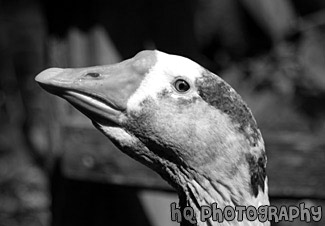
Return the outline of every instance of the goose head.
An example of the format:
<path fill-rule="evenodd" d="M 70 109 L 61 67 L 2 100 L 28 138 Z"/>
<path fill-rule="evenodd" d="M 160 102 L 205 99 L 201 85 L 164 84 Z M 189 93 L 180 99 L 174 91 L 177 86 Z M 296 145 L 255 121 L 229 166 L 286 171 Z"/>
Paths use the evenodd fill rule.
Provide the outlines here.
<path fill-rule="evenodd" d="M 132 58 L 114 65 L 72 69 L 51 68 L 42 72 L 36 77 L 36 81 L 46 90 L 65 99 L 92 120 L 94 126 L 111 139 L 120 150 L 157 172 L 177 190 L 180 198 L 180 207 L 191 206 L 198 217 L 202 205 L 217 203 L 219 207 L 242 205 L 251 205 L 256 207 L 269 204 L 267 193 L 267 181 L 265 172 L 266 158 L 263 139 L 251 112 L 240 96 L 221 78 L 205 69 L 196 63 L 186 58 L 157 51 L 142 51 Z M 201 225 L 200 219 L 196 219 L 196 224 Z"/>

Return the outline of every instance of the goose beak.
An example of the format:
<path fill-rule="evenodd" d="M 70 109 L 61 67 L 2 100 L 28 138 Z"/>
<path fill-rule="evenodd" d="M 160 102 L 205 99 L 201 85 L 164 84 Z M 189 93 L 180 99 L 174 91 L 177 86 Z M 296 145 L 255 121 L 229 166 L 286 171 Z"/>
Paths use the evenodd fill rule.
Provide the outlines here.
<path fill-rule="evenodd" d="M 72 69 L 51 68 L 44 71 L 37 75 L 35 79 L 46 91 L 64 98 L 92 120 L 101 124 L 113 123 L 120 124 L 120 115 L 125 112 L 128 100 L 132 94 L 136 91 L 144 77 L 152 65 L 152 53 L 143 53 L 137 55 L 133 58 L 114 65 Z"/>

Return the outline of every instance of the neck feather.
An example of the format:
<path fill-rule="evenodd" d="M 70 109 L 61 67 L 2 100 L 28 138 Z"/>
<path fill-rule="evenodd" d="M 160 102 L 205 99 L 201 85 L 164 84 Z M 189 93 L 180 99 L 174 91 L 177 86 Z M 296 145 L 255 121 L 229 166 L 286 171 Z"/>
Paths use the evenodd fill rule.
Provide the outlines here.
<path fill-rule="evenodd" d="M 267 193 L 260 191 L 258 196 L 256 197 L 252 195 L 252 192 L 248 191 L 243 184 L 236 184 L 239 186 L 234 186 L 234 183 L 238 183 L 240 181 L 224 180 L 212 180 L 209 178 L 200 177 L 199 179 L 193 179 L 187 183 L 184 187 L 184 191 L 180 192 L 180 206 L 182 214 L 185 206 L 190 206 L 194 210 L 195 216 L 196 225 L 237 225 L 239 222 L 235 220 L 227 222 L 225 219 L 223 222 L 213 221 L 211 217 L 206 220 L 208 221 L 202 222 L 200 218 L 201 210 L 201 206 L 208 206 L 212 209 L 212 204 L 216 204 L 218 209 L 219 208 L 223 211 L 226 206 L 230 206 L 235 209 L 236 206 L 253 206 L 257 208 L 262 205 L 269 205 L 269 202 Z M 268 221 L 263 224 L 259 222 L 250 222 L 246 221 L 250 225 L 269 225 Z M 194 225 L 187 221 L 183 221 L 181 226 Z"/>
<path fill-rule="evenodd" d="M 250 163 L 244 158 L 242 158 L 243 163 L 236 166 L 235 172 L 231 176 L 229 173 L 230 166 L 217 167 L 213 169 L 209 166 L 209 172 L 203 168 L 204 169 L 195 169 L 185 168 L 177 166 L 177 169 L 173 168 L 173 175 L 176 179 L 177 183 L 176 187 L 179 193 L 181 213 L 188 206 L 194 210 L 196 225 L 244 225 L 248 224 L 249 225 L 269 225 L 269 222 L 262 223 L 258 221 L 250 222 L 245 219 L 241 222 L 236 221 L 236 217 L 234 221 L 229 221 L 224 220 L 223 222 L 213 221 L 211 217 L 203 223 L 200 218 L 201 210 L 201 206 L 210 206 L 215 203 L 222 211 L 226 206 L 230 206 L 234 208 L 237 206 L 253 206 L 257 209 L 260 205 L 269 205 L 269 201 L 267 193 L 267 179 L 265 179 L 263 188 L 258 186 L 257 195 L 253 188 L 250 171 L 251 167 Z M 189 221 L 183 220 L 181 226 L 193 225 L 193 220 L 191 224 Z"/>

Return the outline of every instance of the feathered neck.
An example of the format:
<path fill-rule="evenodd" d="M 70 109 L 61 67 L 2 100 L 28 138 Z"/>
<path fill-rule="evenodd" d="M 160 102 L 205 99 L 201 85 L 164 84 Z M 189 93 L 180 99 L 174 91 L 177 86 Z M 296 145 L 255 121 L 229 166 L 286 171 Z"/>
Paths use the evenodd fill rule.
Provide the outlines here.
<path fill-rule="evenodd" d="M 247 221 L 244 216 L 244 222 L 239 222 L 236 220 L 227 222 L 224 218 L 224 222 L 213 221 L 211 216 L 203 223 L 200 218 L 202 206 L 208 206 L 212 209 L 212 204 L 217 204 L 215 205 L 223 211 L 226 206 L 230 206 L 235 209 L 236 206 L 253 206 L 257 209 L 260 205 L 269 205 L 269 200 L 266 192 L 259 192 L 258 196 L 255 197 L 249 190 L 249 184 L 243 179 L 246 175 L 242 178 L 238 177 L 232 179 L 208 178 L 202 175 L 197 175 L 194 177 L 183 186 L 184 190 L 179 193 L 180 202 L 179 203 L 182 214 L 184 209 L 184 208 L 188 206 L 194 210 L 195 216 L 193 220 L 197 223 L 195 224 L 187 220 L 182 220 L 181 226 L 196 225 L 242 225 L 246 225 L 245 222 L 249 225 L 269 225 L 269 222 L 262 223 L 257 221 L 253 222 Z"/>
<path fill-rule="evenodd" d="M 222 144 L 211 144 L 209 149 L 223 146 L 223 152 L 229 154 L 222 158 L 211 159 L 211 161 L 193 168 L 185 164 L 164 163 L 166 167 L 162 176 L 174 186 L 178 192 L 180 200 L 179 204 L 182 214 L 185 207 L 190 206 L 194 211 L 196 225 L 246 225 L 245 220 L 248 225 L 269 225 L 269 222 L 262 223 L 258 221 L 252 222 L 246 220 L 244 215 L 244 221 L 239 222 L 235 220 L 227 222 L 226 220 L 220 223 L 209 218 L 205 223 L 200 220 L 201 206 L 210 206 L 214 203 L 217 204 L 217 207 L 223 210 L 226 206 L 230 206 L 234 208 L 237 206 L 252 206 L 256 208 L 263 205 L 269 205 L 267 182 L 265 174 L 265 162 L 264 145 L 262 141 L 255 147 L 247 145 L 239 138 L 228 139 Z M 182 220 L 181 226 L 193 225 L 193 221 Z M 236 156 L 236 159 L 226 159 L 231 156 Z M 208 151 L 200 153 L 208 153 Z"/>

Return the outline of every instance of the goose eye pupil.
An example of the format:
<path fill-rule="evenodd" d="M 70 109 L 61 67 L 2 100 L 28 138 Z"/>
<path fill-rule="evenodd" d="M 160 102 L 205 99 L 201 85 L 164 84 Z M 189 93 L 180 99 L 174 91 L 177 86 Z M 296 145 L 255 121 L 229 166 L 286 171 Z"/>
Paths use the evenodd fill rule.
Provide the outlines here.
<path fill-rule="evenodd" d="M 179 89 L 181 90 L 185 90 L 186 89 L 186 85 L 184 83 L 180 83 L 182 84 L 179 84 Z"/>
<path fill-rule="evenodd" d="M 99 73 L 91 72 L 89 73 L 87 73 L 86 76 L 89 76 L 95 78 L 99 77 L 101 75 Z"/>
<path fill-rule="evenodd" d="M 185 92 L 189 90 L 190 86 L 185 80 L 180 79 L 175 82 L 175 87 L 178 92 Z"/>

